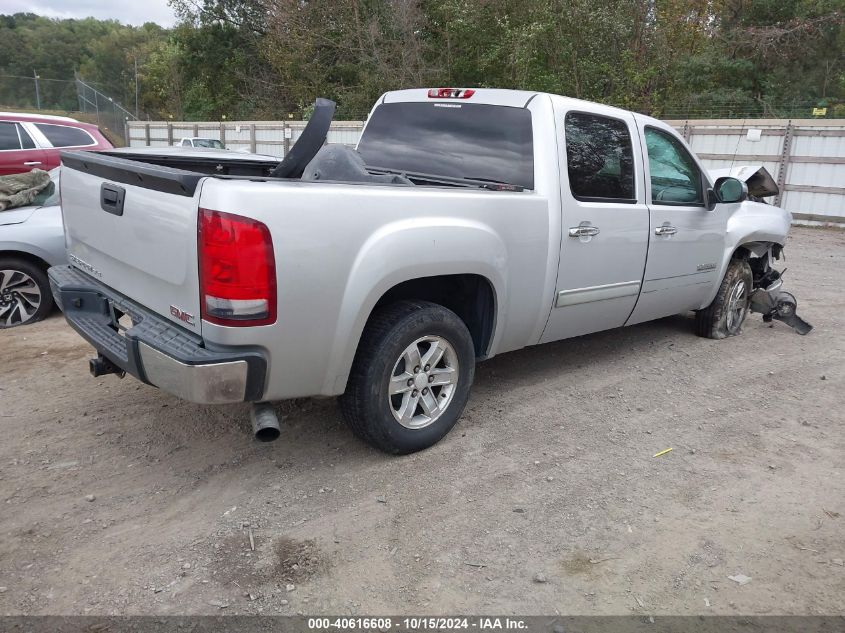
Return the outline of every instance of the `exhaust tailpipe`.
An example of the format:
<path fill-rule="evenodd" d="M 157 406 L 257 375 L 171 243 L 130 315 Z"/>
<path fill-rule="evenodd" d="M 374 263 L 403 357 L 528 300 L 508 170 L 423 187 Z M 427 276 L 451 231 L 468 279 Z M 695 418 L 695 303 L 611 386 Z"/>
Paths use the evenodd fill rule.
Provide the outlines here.
<path fill-rule="evenodd" d="M 270 442 L 279 438 L 281 431 L 279 421 L 274 409 L 270 403 L 265 402 L 253 403 L 250 416 L 255 439 L 262 442 Z"/>

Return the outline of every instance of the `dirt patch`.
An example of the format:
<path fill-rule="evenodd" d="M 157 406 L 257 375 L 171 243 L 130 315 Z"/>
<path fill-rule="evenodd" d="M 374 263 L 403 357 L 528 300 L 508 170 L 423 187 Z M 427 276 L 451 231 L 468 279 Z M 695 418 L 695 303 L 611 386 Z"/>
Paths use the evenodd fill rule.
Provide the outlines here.
<path fill-rule="evenodd" d="M 276 560 L 274 577 L 289 583 L 301 582 L 309 579 L 326 568 L 328 562 L 322 558 L 315 541 L 311 539 L 300 541 L 284 537 L 280 537 L 275 541 L 274 548 Z"/>
<path fill-rule="evenodd" d="M 593 557 L 583 552 L 577 552 L 562 561 L 562 567 L 565 572 L 570 575 L 578 575 L 589 574 L 594 571 L 594 566 L 600 564 L 605 561 Z"/>
<path fill-rule="evenodd" d="M 251 541 L 249 525 L 221 538 L 216 538 L 207 550 L 208 558 L 207 568 L 217 583 L 224 587 L 231 585 L 238 588 L 272 587 L 276 589 L 286 589 L 288 585 L 305 582 L 328 568 L 328 561 L 313 539 L 300 540 L 283 536 L 274 537 L 253 530 Z"/>

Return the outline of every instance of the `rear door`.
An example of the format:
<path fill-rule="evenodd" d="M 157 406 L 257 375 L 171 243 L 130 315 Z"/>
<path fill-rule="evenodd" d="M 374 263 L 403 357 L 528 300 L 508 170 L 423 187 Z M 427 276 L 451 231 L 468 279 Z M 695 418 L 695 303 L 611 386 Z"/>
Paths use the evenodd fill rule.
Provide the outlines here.
<path fill-rule="evenodd" d="M 47 169 L 46 162 L 46 153 L 37 147 L 31 137 L 20 123 L 12 121 L 0 121 L 0 175 L 7 175 L 27 172 L 36 168 Z"/>
<path fill-rule="evenodd" d="M 646 154 L 645 161 L 648 178 L 646 184 L 651 215 L 650 243 L 642 293 L 628 324 L 633 324 L 700 308 L 716 280 L 725 240 L 727 205 L 717 205 L 713 212 L 706 208 L 706 191 L 709 184 L 703 170 L 674 130 L 655 123 L 640 124 L 639 136 Z"/>
<path fill-rule="evenodd" d="M 199 292 L 197 250 L 197 221 L 201 179 L 200 174 L 89 152 L 63 153 L 61 193 L 69 260 L 71 264 L 133 300 L 167 318 L 197 332 L 200 328 Z"/>
<path fill-rule="evenodd" d="M 649 212 L 645 203 L 640 149 L 633 115 L 619 110 L 597 106 L 588 112 L 564 108 L 556 114 L 558 137 L 562 210 L 562 231 L 558 279 L 553 308 L 541 342 L 546 342 L 622 326 L 634 308 L 640 289 L 648 245 Z"/>

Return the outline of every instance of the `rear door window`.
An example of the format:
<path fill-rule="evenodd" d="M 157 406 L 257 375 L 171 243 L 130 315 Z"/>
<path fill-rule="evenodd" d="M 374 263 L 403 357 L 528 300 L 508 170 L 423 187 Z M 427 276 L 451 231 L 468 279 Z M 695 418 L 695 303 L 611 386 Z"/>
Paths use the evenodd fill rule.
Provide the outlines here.
<path fill-rule="evenodd" d="M 369 166 L 442 176 L 508 183 L 528 189 L 534 189 L 533 137 L 531 112 L 524 108 L 479 104 L 444 102 L 404 102 L 378 105 L 368 122 L 357 149 Z"/>
<path fill-rule="evenodd" d="M 95 140 L 83 129 L 66 126 L 36 123 L 36 126 L 54 147 L 72 147 L 87 146 L 96 144 Z"/>
<path fill-rule="evenodd" d="M 17 130 L 17 124 L 12 122 L 0 122 L 0 151 L 5 150 L 21 150 L 21 145 Z"/>
<path fill-rule="evenodd" d="M 571 192 L 576 199 L 590 201 L 636 202 L 632 142 L 628 125 L 622 120 L 587 113 L 571 112 L 565 116 L 565 131 L 568 172 Z"/>

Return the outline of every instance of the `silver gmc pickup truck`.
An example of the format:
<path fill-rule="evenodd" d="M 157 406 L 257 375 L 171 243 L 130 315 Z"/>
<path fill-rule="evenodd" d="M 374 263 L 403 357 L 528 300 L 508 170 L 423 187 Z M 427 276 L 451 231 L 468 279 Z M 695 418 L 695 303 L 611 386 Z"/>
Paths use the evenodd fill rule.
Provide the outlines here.
<path fill-rule="evenodd" d="M 811 328 L 795 315 L 795 298 L 781 290 L 780 274 L 771 266 L 780 257 L 791 220 L 788 212 L 749 196 L 748 183 L 729 174 L 713 180 L 679 135 L 666 123 L 624 110 L 549 94 L 491 89 L 434 88 L 387 92 L 374 106 L 356 149 L 324 144 L 335 103 L 319 99 L 308 127 L 284 160 L 212 150 L 174 153 L 152 148 L 92 153 L 64 152 L 61 195 L 70 265 L 50 269 L 51 288 L 68 321 L 99 352 L 89 365 L 93 375 L 127 373 L 182 398 L 199 403 L 253 402 L 252 421 L 258 439 L 276 439 L 280 428 L 269 401 L 306 396 L 340 396 L 342 413 L 357 436 L 386 452 L 407 453 L 430 447 L 453 428 L 468 400 L 476 361 L 525 347 L 695 310 L 695 334 L 716 339 L 738 334 L 750 308 L 805 333 Z"/>

